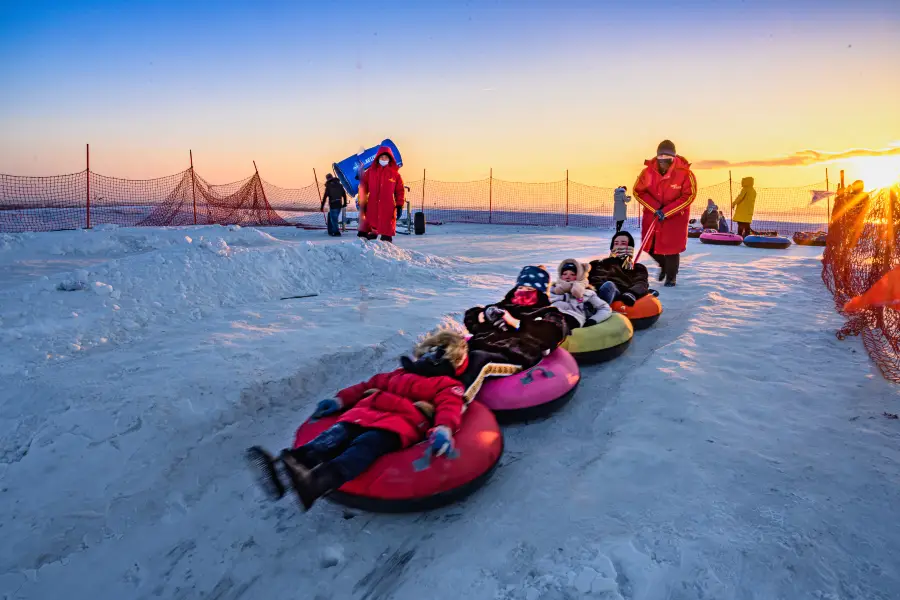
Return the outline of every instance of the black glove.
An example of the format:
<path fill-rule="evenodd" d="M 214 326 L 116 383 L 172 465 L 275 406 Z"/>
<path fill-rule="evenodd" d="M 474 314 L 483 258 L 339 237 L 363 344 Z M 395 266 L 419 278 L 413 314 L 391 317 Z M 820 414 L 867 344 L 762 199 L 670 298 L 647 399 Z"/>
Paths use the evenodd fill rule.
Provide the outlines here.
<path fill-rule="evenodd" d="M 635 304 L 637 299 L 635 295 L 629 292 L 622 294 L 619 299 L 627 306 L 631 308 Z"/>
<path fill-rule="evenodd" d="M 665 220 L 665 216 L 664 212 L 660 209 L 655 212 L 655 215 L 659 221 L 659 222 L 663 222 Z"/>
<path fill-rule="evenodd" d="M 396 216 L 397 214 L 397 219 L 399 220 L 401 216 L 403 211 L 403 207 L 402 206 L 398 206 Z"/>
<path fill-rule="evenodd" d="M 484 311 L 485 319 L 494 326 L 504 331 L 508 328 L 504 319 L 505 311 L 497 306 L 490 306 Z"/>

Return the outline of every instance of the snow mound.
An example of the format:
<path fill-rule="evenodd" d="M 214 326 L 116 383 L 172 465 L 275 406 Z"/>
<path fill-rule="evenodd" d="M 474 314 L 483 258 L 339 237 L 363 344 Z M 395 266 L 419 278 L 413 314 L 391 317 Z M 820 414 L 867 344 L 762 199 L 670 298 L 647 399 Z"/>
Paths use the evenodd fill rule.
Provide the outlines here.
<path fill-rule="evenodd" d="M 112 260 L 72 272 L 42 277 L 37 281 L 0 292 L 0 373 L 23 372 L 51 361 L 67 360 L 95 347 L 127 343 L 141 337 L 142 332 L 152 325 L 171 328 L 180 323 L 200 321 L 220 314 L 222 310 L 276 301 L 284 297 L 311 294 L 323 296 L 352 289 L 401 288 L 454 277 L 452 260 L 404 250 L 390 244 L 355 241 L 329 245 L 280 241 L 263 232 L 244 228 L 231 231 L 218 227 L 224 235 L 197 235 L 197 229 L 171 236 L 120 234 L 93 237 L 97 242 L 80 250 L 94 252 L 154 247 L 153 251 Z"/>

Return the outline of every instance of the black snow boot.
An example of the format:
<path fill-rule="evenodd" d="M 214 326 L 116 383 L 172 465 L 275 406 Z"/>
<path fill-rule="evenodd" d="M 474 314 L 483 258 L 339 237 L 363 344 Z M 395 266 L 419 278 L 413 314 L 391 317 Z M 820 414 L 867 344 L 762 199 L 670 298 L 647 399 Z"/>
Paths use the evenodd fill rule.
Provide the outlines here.
<path fill-rule="evenodd" d="M 246 458 L 255 475 L 257 482 L 269 499 L 274 500 L 279 500 L 284 496 L 286 489 L 280 478 L 278 473 L 276 459 L 268 452 L 260 446 L 253 446 L 246 451 Z"/>
<path fill-rule="evenodd" d="M 676 279 L 673 275 L 673 277 L 668 278 L 664 285 L 666 287 L 675 287 L 676 285 Z"/>
<path fill-rule="evenodd" d="M 282 460 L 293 487 L 304 510 L 307 511 L 312 507 L 316 500 L 338 488 L 344 483 L 332 464 L 324 463 L 311 470 L 307 469 L 289 454 L 283 452 Z"/>

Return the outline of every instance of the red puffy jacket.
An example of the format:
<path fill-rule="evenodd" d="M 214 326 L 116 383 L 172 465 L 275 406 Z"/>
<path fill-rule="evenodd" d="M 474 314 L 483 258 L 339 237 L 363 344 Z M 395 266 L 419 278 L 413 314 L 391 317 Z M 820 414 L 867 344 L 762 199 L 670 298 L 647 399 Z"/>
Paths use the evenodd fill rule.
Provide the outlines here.
<path fill-rule="evenodd" d="M 396 209 L 405 205 L 405 190 L 403 181 L 391 149 L 386 146 L 381 146 L 377 152 L 375 161 L 363 174 L 360 184 L 360 188 L 365 190 L 368 196 L 363 210 L 364 214 L 360 220 L 360 230 L 386 236 L 394 236 L 396 232 Z M 390 158 L 390 162 L 385 168 L 378 163 L 378 157 L 386 153 Z"/>
<path fill-rule="evenodd" d="M 399 435 L 404 448 L 423 440 L 430 427 L 442 425 L 447 426 L 454 432 L 459 428 L 464 404 L 464 389 L 458 380 L 446 376 L 426 377 L 410 373 L 400 368 L 392 372 L 379 374 L 367 381 L 342 390 L 337 395 L 346 410 L 339 418 L 339 422 L 354 423 L 364 427 L 390 431 Z M 433 421 L 413 403 L 426 402 L 434 408 Z"/>
<path fill-rule="evenodd" d="M 642 237 L 646 236 L 650 224 L 656 220 L 655 211 L 662 209 L 665 215 L 665 221 L 656 224 L 654 240 L 648 248 L 652 254 L 667 255 L 678 254 L 685 251 L 688 237 L 690 204 L 694 201 L 697 193 L 696 178 L 690 169 L 690 165 L 682 156 L 676 156 L 673 163 L 665 175 L 659 173 L 656 158 L 645 161 L 645 167 L 637 179 L 633 189 L 636 198 L 644 208 L 642 220 Z"/>

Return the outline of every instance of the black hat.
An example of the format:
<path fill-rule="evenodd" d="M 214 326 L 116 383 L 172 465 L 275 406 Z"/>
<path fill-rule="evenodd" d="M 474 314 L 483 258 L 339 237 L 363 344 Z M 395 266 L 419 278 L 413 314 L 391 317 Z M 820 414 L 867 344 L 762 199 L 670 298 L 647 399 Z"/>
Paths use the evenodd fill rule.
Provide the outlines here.
<path fill-rule="evenodd" d="M 332 179 L 334 177 L 331 173 L 327 173 L 326 176 L 326 180 Z"/>
<path fill-rule="evenodd" d="M 675 146 L 673 142 L 669 140 L 663 140 L 658 146 L 657 151 L 657 155 L 663 155 L 675 157 L 676 155 L 676 151 Z"/>

